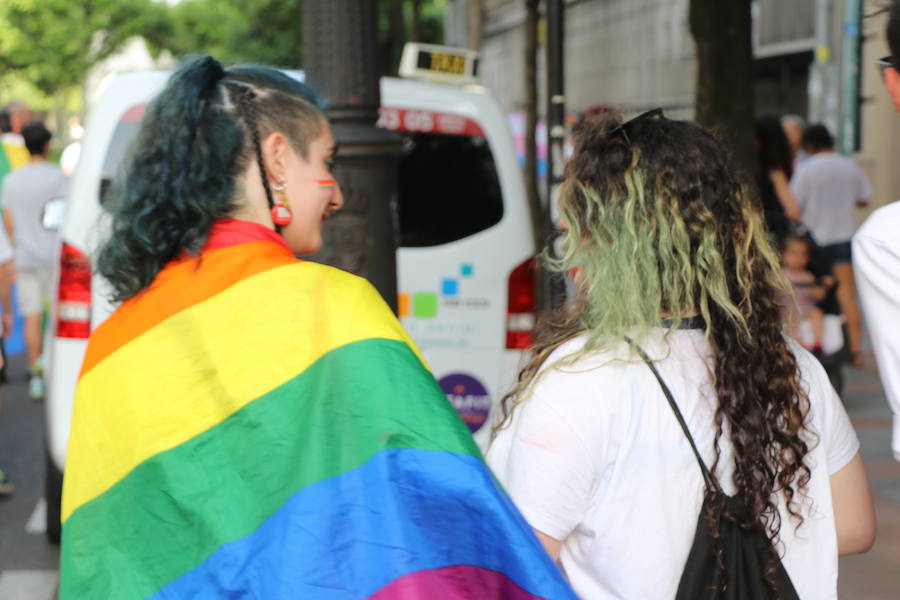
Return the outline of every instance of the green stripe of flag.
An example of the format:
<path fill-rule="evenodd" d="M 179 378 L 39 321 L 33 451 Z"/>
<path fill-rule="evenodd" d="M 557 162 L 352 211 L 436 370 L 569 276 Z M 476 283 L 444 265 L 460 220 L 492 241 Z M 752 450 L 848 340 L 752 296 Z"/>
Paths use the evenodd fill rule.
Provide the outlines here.
<path fill-rule="evenodd" d="M 469 433 L 430 374 L 404 342 L 372 338 L 333 350 L 297 377 L 251 403 L 215 427 L 181 445 L 145 461 L 104 494 L 78 509 L 65 524 L 60 598 L 145 598 L 204 561 L 218 546 L 250 534 L 301 487 L 355 469 L 380 450 L 390 448 L 418 448 L 481 456 Z"/>

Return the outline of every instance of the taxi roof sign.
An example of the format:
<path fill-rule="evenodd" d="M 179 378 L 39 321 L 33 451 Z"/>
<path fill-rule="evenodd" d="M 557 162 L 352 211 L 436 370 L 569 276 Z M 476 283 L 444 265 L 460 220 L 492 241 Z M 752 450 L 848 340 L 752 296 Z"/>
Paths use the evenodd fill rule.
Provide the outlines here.
<path fill-rule="evenodd" d="M 399 71 L 400 76 L 405 78 L 424 79 L 433 82 L 460 85 L 477 83 L 478 53 L 471 50 L 435 45 L 415 43 L 405 43 Z"/>

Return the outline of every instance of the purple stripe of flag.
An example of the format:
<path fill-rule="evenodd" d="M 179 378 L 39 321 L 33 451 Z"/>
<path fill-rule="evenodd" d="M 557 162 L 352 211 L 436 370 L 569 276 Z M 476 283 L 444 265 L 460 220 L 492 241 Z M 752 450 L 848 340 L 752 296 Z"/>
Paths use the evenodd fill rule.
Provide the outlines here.
<path fill-rule="evenodd" d="M 469 600 L 475 598 L 502 598 L 506 600 L 533 600 L 541 598 L 526 591 L 500 572 L 469 565 L 456 565 L 437 569 L 421 570 L 397 579 L 369 597 L 369 600 L 421 600 L 427 598 L 439 598 L 443 600 Z"/>

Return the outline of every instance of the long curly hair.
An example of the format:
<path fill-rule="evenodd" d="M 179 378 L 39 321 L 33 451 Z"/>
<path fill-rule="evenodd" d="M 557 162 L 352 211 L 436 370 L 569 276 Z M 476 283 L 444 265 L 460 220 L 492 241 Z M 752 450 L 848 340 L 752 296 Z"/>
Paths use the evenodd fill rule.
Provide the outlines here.
<path fill-rule="evenodd" d="M 773 170 L 782 170 L 786 178 L 790 179 L 793 172 L 793 162 L 789 143 L 780 119 L 776 116 L 770 115 L 765 115 L 757 118 L 755 137 L 757 148 L 757 165 L 761 173 L 767 173 Z"/>
<path fill-rule="evenodd" d="M 309 144 L 323 130 L 324 117 L 310 88 L 277 70 L 257 65 L 239 66 L 226 69 L 210 56 L 189 58 L 174 72 L 163 91 L 148 106 L 139 132 L 130 150 L 122 176 L 114 183 L 108 200 L 109 236 L 98 253 L 98 271 L 111 283 L 114 301 L 126 300 L 144 290 L 167 263 L 185 252 L 195 255 L 202 247 L 214 222 L 232 213 L 238 207 L 240 191 L 238 181 L 254 159 L 264 172 L 259 141 L 274 131 L 282 132 L 296 152 L 306 158 Z"/>
<path fill-rule="evenodd" d="M 665 119 L 638 119 L 623 126 L 618 113 L 605 113 L 583 123 L 575 133 L 576 144 L 559 197 L 560 215 L 567 228 L 564 235 L 565 255 L 547 263 L 557 271 L 577 270 L 579 295 L 567 311 L 543 322 L 528 360 L 514 389 L 502 399 L 502 419 L 493 434 L 509 423 L 517 406 L 526 400 L 554 350 L 575 336 L 586 335 L 584 348 L 561 362 L 572 364 L 585 355 L 620 344 L 626 334 L 639 340 L 653 327 L 663 326 L 663 316 L 671 320 L 670 332 L 680 319 L 700 313 L 714 354 L 714 382 L 718 403 L 714 416 L 715 440 L 713 474 L 719 463 L 721 437 L 726 434 L 734 449 L 734 484 L 749 509 L 743 526 L 761 525 L 776 549 L 781 523 L 776 494 L 783 495 L 789 513 L 799 527 L 801 495 L 810 479 L 807 419 L 809 403 L 799 375 L 797 361 L 783 333 L 780 301 L 790 290 L 763 226 L 759 204 L 723 146 L 710 134 L 695 124 Z M 741 518 L 721 513 L 723 493 L 716 483 L 708 515 L 721 555 L 720 518 Z M 767 568 L 770 578 L 778 561 L 774 555 Z"/>

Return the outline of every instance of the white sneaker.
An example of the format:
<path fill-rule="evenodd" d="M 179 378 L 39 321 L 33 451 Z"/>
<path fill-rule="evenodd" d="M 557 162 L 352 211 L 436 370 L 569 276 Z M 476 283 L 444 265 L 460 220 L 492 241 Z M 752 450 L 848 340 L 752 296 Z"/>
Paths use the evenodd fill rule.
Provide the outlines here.
<path fill-rule="evenodd" d="M 32 375 L 29 382 L 28 392 L 31 399 L 35 401 L 41 400 L 44 396 L 45 390 L 44 382 L 42 376 L 38 375 Z"/>

